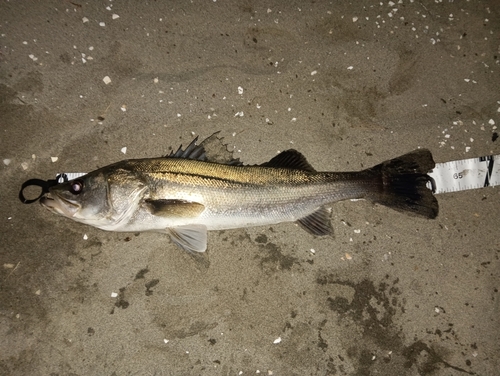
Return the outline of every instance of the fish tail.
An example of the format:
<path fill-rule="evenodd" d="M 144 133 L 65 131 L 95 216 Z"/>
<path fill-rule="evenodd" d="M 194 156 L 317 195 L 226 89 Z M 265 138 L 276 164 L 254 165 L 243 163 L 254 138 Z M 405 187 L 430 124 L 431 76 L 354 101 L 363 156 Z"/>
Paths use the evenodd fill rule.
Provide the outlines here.
<path fill-rule="evenodd" d="M 428 181 L 434 186 L 433 179 L 427 174 L 435 167 L 435 163 L 429 150 L 425 149 L 420 149 L 391 160 L 386 161 L 367 170 L 371 174 L 375 174 L 381 182 L 380 189 L 376 190 L 368 195 L 371 200 L 399 211 L 418 216 L 432 219 L 438 215 L 439 208 L 437 200 L 434 196 L 432 191 L 427 186 Z"/>

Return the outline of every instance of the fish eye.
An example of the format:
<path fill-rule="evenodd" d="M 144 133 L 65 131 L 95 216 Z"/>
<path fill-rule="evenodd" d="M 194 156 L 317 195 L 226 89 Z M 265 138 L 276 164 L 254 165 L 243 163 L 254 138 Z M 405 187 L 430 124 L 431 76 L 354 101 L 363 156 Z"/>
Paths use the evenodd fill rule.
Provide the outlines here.
<path fill-rule="evenodd" d="M 83 190 L 83 187 L 84 185 L 82 180 L 76 180 L 72 182 L 69 188 L 69 189 L 72 194 L 76 195 L 80 194 Z"/>

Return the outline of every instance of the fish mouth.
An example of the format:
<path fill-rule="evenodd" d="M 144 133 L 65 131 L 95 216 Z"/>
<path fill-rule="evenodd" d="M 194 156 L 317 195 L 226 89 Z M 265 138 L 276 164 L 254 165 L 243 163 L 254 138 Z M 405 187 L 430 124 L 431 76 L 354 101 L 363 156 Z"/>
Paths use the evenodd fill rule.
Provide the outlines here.
<path fill-rule="evenodd" d="M 52 212 L 66 217 L 73 217 L 77 213 L 80 208 L 81 207 L 77 204 L 58 196 L 53 195 L 49 193 L 40 198 L 40 204 Z"/>

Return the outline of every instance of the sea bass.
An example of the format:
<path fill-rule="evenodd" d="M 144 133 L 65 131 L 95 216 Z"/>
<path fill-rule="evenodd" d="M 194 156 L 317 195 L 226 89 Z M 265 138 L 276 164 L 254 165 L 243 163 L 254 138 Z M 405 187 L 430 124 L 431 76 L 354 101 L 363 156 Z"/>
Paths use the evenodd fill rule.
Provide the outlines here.
<path fill-rule="evenodd" d="M 199 144 L 196 137 L 186 149 L 180 148 L 166 157 L 124 160 L 101 168 L 73 180 L 53 186 L 40 200 L 41 204 L 51 211 L 79 222 L 109 231 L 131 232 L 156 231 L 168 233 L 174 242 L 186 251 L 203 252 L 207 249 L 207 231 L 276 224 L 283 222 L 296 222 L 311 234 L 322 236 L 332 234 L 327 207 L 337 201 L 349 199 L 367 199 L 403 212 L 426 218 L 435 218 L 438 213 L 438 202 L 426 184 L 433 179 L 427 175 L 435 166 L 430 150 L 420 149 L 358 172 L 317 172 L 297 150 L 289 150 L 282 152 L 262 165 L 244 165 L 229 152 L 216 133 Z"/>

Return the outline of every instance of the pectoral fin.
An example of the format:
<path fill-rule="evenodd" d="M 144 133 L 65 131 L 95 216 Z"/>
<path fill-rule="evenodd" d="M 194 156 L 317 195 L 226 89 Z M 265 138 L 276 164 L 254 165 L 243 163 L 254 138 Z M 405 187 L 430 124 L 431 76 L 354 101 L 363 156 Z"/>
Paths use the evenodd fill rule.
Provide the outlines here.
<path fill-rule="evenodd" d="M 158 216 L 167 217 L 176 217 L 185 218 L 196 217 L 200 215 L 206 207 L 202 204 L 183 200 L 163 199 L 154 200 L 152 199 L 147 199 L 146 202 L 151 213 Z"/>
<path fill-rule="evenodd" d="M 206 226 L 202 225 L 187 225 L 170 228 L 166 230 L 169 234 L 173 242 L 185 250 L 191 252 L 205 252 L 207 247 L 207 230 Z"/>

